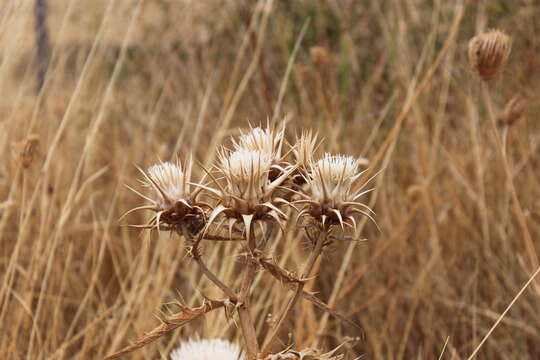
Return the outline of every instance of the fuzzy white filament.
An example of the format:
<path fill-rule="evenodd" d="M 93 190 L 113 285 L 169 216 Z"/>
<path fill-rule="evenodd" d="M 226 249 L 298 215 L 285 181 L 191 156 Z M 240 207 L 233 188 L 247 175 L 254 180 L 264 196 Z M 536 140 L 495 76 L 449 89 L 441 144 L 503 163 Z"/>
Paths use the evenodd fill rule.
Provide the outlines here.
<path fill-rule="evenodd" d="M 264 129 L 257 127 L 252 129 L 249 133 L 241 135 L 235 145 L 235 150 L 242 150 L 240 149 L 255 151 L 261 151 L 266 153 L 272 156 L 276 155 L 277 149 L 282 137 L 282 132 L 275 133 L 268 128 Z"/>
<path fill-rule="evenodd" d="M 217 339 L 212 339 L 208 340 L 191 340 L 187 342 L 182 342 L 179 348 L 172 351 L 170 355 L 170 360 L 246 360 L 246 359 L 238 345 L 229 342 L 225 340 Z"/>
<path fill-rule="evenodd" d="M 231 153 L 229 156 L 222 155 L 221 160 L 221 168 L 227 179 L 227 185 L 230 193 L 246 200 L 255 199 L 262 196 L 263 191 L 268 182 L 268 174 L 270 170 L 272 162 L 271 155 L 263 151 L 241 149 Z"/>
<path fill-rule="evenodd" d="M 358 178 L 359 174 L 358 168 L 361 163 L 361 161 L 350 156 L 325 154 L 325 156 L 311 165 L 313 174 L 310 182 L 312 189 L 314 200 L 319 201 L 324 201 L 328 200 L 340 202 L 348 201 L 351 194 L 351 187 L 354 181 Z"/>
<path fill-rule="evenodd" d="M 168 205 L 185 197 L 188 192 L 186 178 L 181 165 L 168 162 L 157 164 L 150 167 L 147 172 L 150 180 L 146 184 L 154 189 L 161 199 L 161 202 Z"/>

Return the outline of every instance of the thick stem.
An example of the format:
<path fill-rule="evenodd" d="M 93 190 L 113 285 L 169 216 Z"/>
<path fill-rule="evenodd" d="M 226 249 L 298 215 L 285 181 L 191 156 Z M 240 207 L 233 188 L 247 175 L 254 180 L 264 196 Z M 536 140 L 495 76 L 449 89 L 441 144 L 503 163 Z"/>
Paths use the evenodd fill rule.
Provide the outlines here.
<path fill-rule="evenodd" d="M 262 353 L 267 354 L 271 347 L 277 340 L 278 335 L 285 321 L 290 314 L 294 306 L 298 301 L 302 295 L 305 284 L 305 280 L 310 274 L 316 261 L 320 255 L 327 238 L 327 229 L 322 229 L 318 237 L 315 247 L 311 253 L 303 269 L 301 279 L 303 281 L 298 284 L 295 293 L 282 312 L 277 323 L 272 329 L 263 348 Z"/>
<path fill-rule="evenodd" d="M 487 82 L 483 81 L 482 84 L 482 93 L 489 115 L 491 127 L 499 153 L 502 159 L 503 166 L 508 182 L 513 205 L 515 213 L 523 233 L 526 248 L 532 267 L 536 269 L 538 266 L 538 259 L 534 245 L 528 227 L 525 216 L 514 185 L 513 176 L 506 154 L 505 150 L 497 129 L 497 126 L 495 117 L 491 102 L 491 99 Z"/>
<path fill-rule="evenodd" d="M 259 352 L 259 346 L 256 334 L 256 330 L 250 311 L 250 292 L 254 279 L 257 265 L 255 261 L 250 255 L 254 253 L 256 246 L 253 231 L 251 227 L 249 227 L 247 241 L 249 250 L 246 255 L 246 266 L 244 270 L 244 276 L 242 281 L 239 299 L 239 305 L 237 310 L 239 315 L 240 325 L 246 345 L 246 349 L 249 360 L 257 359 L 256 358 Z"/>
<path fill-rule="evenodd" d="M 192 236 L 189 233 L 183 226 L 182 230 L 182 234 L 186 240 L 192 247 L 191 254 L 194 260 L 196 261 L 202 272 L 205 276 L 225 293 L 229 297 L 231 301 L 235 301 L 237 297 L 233 290 L 223 283 L 206 265 L 202 259 L 198 249 L 198 241 L 194 241 Z"/>

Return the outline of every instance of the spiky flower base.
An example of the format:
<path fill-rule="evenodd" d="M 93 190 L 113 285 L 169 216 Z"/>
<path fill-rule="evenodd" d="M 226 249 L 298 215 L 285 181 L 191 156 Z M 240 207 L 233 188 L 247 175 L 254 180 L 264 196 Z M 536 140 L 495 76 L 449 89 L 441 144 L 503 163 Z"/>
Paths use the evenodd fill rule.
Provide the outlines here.
<path fill-rule="evenodd" d="M 317 351 L 313 349 L 306 349 L 299 351 L 291 350 L 289 349 L 276 354 L 271 354 L 260 360 L 339 360 L 343 359 L 343 355 L 333 355 L 335 351 L 330 352 L 325 354 L 321 354 Z"/>

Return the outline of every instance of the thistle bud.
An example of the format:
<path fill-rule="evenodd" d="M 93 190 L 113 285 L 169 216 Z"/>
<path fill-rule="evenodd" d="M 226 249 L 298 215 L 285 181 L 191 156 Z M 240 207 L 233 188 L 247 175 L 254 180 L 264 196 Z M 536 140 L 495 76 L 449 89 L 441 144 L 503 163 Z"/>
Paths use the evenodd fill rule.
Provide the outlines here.
<path fill-rule="evenodd" d="M 471 39 L 468 46 L 468 53 L 470 65 L 476 73 L 480 76 L 482 80 L 487 81 L 493 78 L 506 63 L 511 51 L 511 40 L 506 34 L 498 30 L 493 30 L 480 34 Z"/>
<path fill-rule="evenodd" d="M 512 125 L 521 118 L 522 118 L 527 109 L 528 105 L 528 100 L 523 95 L 517 94 L 507 103 L 499 119 L 499 123 L 508 126 Z"/>

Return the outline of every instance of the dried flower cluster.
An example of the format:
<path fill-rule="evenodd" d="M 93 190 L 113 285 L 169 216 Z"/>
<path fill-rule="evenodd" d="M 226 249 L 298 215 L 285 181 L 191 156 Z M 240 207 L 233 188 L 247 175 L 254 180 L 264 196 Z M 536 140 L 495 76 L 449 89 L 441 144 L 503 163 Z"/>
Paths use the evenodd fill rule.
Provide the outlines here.
<path fill-rule="evenodd" d="M 343 231 L 346 227 L 356 229 L 356 216 L 367 216 L 372 220 L 371 209 L 357 200 L 373 189 L 364 191 L 362 186 L 355 189 L 354 185 L 364 172 L 359 169 L 366 164 L 365 159 L 359 159 L 349 156 L 325 154 L 323 158 L 317 160 L 313 157 L 320 143 L 312 132 L 303 132 L 287 154 L 293 154 L 290 162 L 281 155 L 284 144 L 284 129 L 277 130 L 257 127 L 233 140 L 233 149 L 221 148 L 214 169 L 204 169 L 211 183 L 196 183 L 192 181 L 192 159 L 183 164 L 166 162 L 151 166 L 147 171 L 141 171 L 144 177 L 143 184 L 154 191 L 153 199 L 136 192 L 151 203 L 128 211 L 151 210 L 155 212 L 155 218 L 141 227 L 174 230 L 186 226 L 194 236 L 204 228 L 205 234 L 214 229 L 219 231 L 226 224 L 230 236 L 235 232 L 242 232 L 248 240 L 253 224 L 258 221 L 272 221 L 283 227 L 288 218 L 286 208 L 301 204 L 305 207 L 299 210 L 299 218 L 308 216 L 312 222 L 325 226 L 339 225 Z M 203 194 L 214 201 L 214 206 L 197 200 Z"/>
<path fill-rule="evenodd" d="M 232 305 L 239 315 L 239 325 L 243 333 L 247 358 L 271 360 L 290 359 L 330 360 L 341 358 L 328 354 L 319 355 L 316 350 L 293 351 L 289 349 L 272 355 L 272 347 L 278 342 L 281 326 L 300 296 L 340 319 L 347 319 L 302 288 L 323 248 L 337 238 L 334 233 L 356 232 L 358 217 L 365 216 L 373 221 L 372 210 L 359 199 L 373 189 L 365 189 L 366 182 L 361 181 L 367 160 L 343 155 L 326 154 L 318 160 L 315 155 L 320 143 L 315 134 L 307 131 L 296 137 L 296 142 L 290 146 L 285 139 L 285 128 L 262 128 L 256 127 L 232 140 L 232 147 L 219 149 L 217 160 L 210 169 L 203 168 L 205 175 L 199 182 L 192 179 L 192 161 L 190 157 L 184 164 L 163 162 L 144 170 L 142 184 L 153 192 L 148 196 L 135 191 L 150 203 L 128 211 L 149 210 L 155 214 L 147 224 L 137 226 L 150 229 L 170 230 L 184 237 L 188 243 L 190 255 L 195 259 L 201 270 L 228 298 L 222 302 Z M 287 286 L 295 294 L 283 310 L 279 320 L 268 333 L 265 347 L 259 345 L 249 306 L 254 276 L 258 268 Z M 245 261 L 242 273 L 243 278 L 241 288 L 236 290 L 222 281 L 207 267 L 199 250 L 200 243 L 205 241 L 234 239 L 243 244 Z M 280 267 L 267 252 L 266 244 L 272 239 L 274 223 L 284 231 L 287 225 L 298 227 L 296 233 L 303 234 L 313 247 L 301 275 Z M 223 351 L 223 355 L 212 357 L 227 359 L 222 346 L 210 343 L 185 343 L 173 356 L 190 359 L 189 353 L 196 352 L 202 354 L 196 359 L 206 359 L 212 351 Z M 137 344 L 146 344 L 156 338 L 141 339 Z M 160 329 L 157 333 L 161 334 L 167 332 Z M 297 210 L 297 217 L 290 216 Z M 131 351 L 129 347 L 122 352 Z"/>

